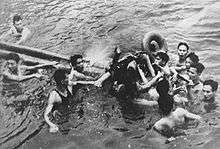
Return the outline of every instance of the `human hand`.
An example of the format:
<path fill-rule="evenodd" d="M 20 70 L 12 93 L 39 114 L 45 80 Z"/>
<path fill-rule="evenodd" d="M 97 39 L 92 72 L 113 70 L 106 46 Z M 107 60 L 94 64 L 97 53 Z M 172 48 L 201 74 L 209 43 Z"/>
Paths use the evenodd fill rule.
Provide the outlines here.
<path fill-rule="evenodd" d="M 102 82 L 100 81 L 94 81 L 94 85 L 97 87 L 102 87 Z"/>
<path fill-rule="evenodd" d="M 51 125 L 53 126 L 50 126 L 49 132 L 54 133 L 58 131 L 60 129 L 55 125 Z"/>
<path fill-rule="evenodd" d="M 163 77 L 164 73 L 163 73 L 159 71 L 157 75 L 156 76 L 158 79 L 162 77 Z"/>
<path fill-rule="evenodd" d="M 56 65 L 60 63 L 56 61 L 55 61 L 50 62 L 48 65 Z"/>
<path fill-rule="evenodd" d="M 192 80 L 189 80 L 189 83 L 187 83 L 187 87 L 195 86 L 194 85 L 194 84 Z"/>
<path fill-rule="evenodd" d="M 34 75 L 34 77 L 39 78 L 45 77 L 41 74 L 38 73 Z"/>

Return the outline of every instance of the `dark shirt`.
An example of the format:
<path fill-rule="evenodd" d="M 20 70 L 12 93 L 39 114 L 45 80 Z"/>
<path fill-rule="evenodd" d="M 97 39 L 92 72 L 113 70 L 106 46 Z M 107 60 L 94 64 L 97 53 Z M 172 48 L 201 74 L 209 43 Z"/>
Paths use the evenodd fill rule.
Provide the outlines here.
<path fill-rule="evenodd" d="M 59 93 L 59 91 L 55 90 L 59 95 L 61 99 L 61 102 L 55 102 L 53 105 L 53 107 L 51 113 L 53 113 L 53 115 L 55 119 L 56 123 L 63 123 L 67 121 L 68 121 L 70 112 L 70 101 L 73 97 L 69 90 L 67 88 L 67 95 L 66 97 Z"/>

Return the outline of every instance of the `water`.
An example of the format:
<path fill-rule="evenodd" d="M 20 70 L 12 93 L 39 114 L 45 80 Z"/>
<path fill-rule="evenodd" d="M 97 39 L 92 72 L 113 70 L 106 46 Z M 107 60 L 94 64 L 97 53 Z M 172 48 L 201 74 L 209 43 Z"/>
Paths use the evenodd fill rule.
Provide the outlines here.
<path fill-rule="evenodd" d="M 141 47 L 141 41 L 145 33 L 157 29 L 167 40 L 170 53 L 175 53 L 178 42 L 182 41 L 186 41 L 190 46 L 200 57 L 201 61 L 205 64 L 206 68 L 203 74 L 203 78 L 211 77 L 220 82 L 220 74 L 219 53 L 220 44 L 218 40 L 220 36 L 220 16 L 219 12 L 220 6 L 220 2 L 216 0 L 206 0 L 202 1 L 196 0 L 169 0 L 165 1 L 157 0 L 73 0 L 0 0 L 0 34 L 8 30 L 8 25 L 13 14 L 18 13 L 22 14 L 26 24 L 31 28 L 33 35 L 31 39 L 25 45 L 69 55 L 77 53 L 84 53 L 91 61 L 107 64 L 109 56 L 114 46 L 119 46 L 123 52 L 139 50 Z M 89 92 L 87 89 L 81 91 L 85 94 L 82 95 L 87 110 L 85 119 L 73 119 L 69 125 L 73 128 L 68 135 L 59 134 L 49 134 L 46 125 L 43 124 L 42 117 L 36 117 L 41 114 L 34 115 L 30 105 L 26 106 L 27 107 L 20 116 L 17 115 L 8 121 L 8 132 L 1 136 L 0 141 L 0 145 L 4 148 L 94 148 L 193 148 L 218 148 L 219 144 L 219 125 L 211 127 L 213 125 L 202 126 L 198 129 L 192 128 L 188 130 L 190 135 L 185 139 L 181 138 L 172 144 L 164 145 L 164 141 L 162 137 L 155 135 L 152 131 L 147 132 L 146 130 L 149 124 L 154 122 L 159 118 L 152 117 L 151 109 L 146 109 L 148 114 L 144 121 L 130 122 L 125 123 L 117 112 L 117 108 L 112 111 L 112 107 L 117 107 L 114 97 L 110 97 L 104 92 L 91 87 Z M 33 92 L 39 93 L 38 86 L 39 88 L 38 80 L 32 80 L 25 83 L 26 90 L 37 89 Z M 42 95 L 37 101 L 39 109 L 35 109 L 35 111 L 42 111 L 45 103 L 46 97 Z M 212 114 L 208 114 L 203 117 L 210 119 L 215 122 L 218 121 L 219 115 Z M 47 82 L 41 81 L 40 84 L 47 84 Z M 220 95 L 220 90 L 218 90 L 218 95 Z M 43 99 L 42 105 L 40 104 Z"/>

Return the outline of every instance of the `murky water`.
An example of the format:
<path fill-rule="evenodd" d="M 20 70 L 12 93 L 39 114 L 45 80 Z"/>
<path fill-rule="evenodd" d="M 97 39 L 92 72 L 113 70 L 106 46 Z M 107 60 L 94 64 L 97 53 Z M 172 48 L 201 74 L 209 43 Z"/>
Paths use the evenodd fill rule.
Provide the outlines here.
<path fill-rule="evenodd" d="M 119 46 L 123 52 L 134 51 L 141 48 L 141 41 L 145 33 L 156 30 L 167 39 L 170 53 L 175 53 L 178 42 L 183 41 L 188 42 L 193 51 L 197 53 L 206 67 L 203 78 L 211 77 L 220 82 L 220 72 L 219 53 L 220 44 L 219 40 L 220 36 L 220 2 L 216 0 L 206 0 L 202 1 L 196 0 L 169 0 L 165 1 L 159 0 L 71 0 L 0 0 L 0 34 L 8 30 L 8 25 L 13 14 L 18 13 L 22 14 L 26 24 L 31 28 L 33 35 L 31 39 L 25 45 L 65 54 L 85 53 L 95 50 L 110 49 L 115 45 Z M 23 102 L 26 108 L 22 110 L 24 113 L 15 113 L 5 118 L 7 121 L 7 129 L 1 132 L 0 141 L 0 148 L 63 148 L 134 148 L 218 148 L 219 144 L 219 126 L 212 127 L 211 123 L 207 126 L 202 126 L 198 129 L 192 128 L 188 130 L 190 135 L 186 139 L 181 138 L 172 144 L 165 145 L 163 138 L 154 134 L 146 129 L 159 118 L 155 116 L 156 111 L 152 115 L 152 109 L 145 109 L 145 120 L 131 121 L 125 122 L 122 117 L 115 98 L 109 96 L 104 92 L 92 87 L 81 89 L 76 98 L 82 98 L 86 110 L 84 112 L 85 116 L 81 119 L 74 118 L 62 129 L 72 128 L 66 136 L 62 133 L 54 134 L 49 134 L 47 128 L 42 119 L 41 114 L 44 109 L 47 96 L 41 93 L 39 96 L 24 97 L 30 101 L 36 101 L 34 110 L 31 102 L 27 103 Z M 42 90 L 47 93 L 50 88 L 47 81 L 32 80 L 25 83 L 26 90 L 38 94 Z M 216 122 L 220 116 L 214 113 L 203 116 Z M 42 84 L 46 86 L 44 89 L 38 88 Z M 5 110 L 10 113 L 14 108 Z M 103 62 L 106 60 L 98 59 Z"/>

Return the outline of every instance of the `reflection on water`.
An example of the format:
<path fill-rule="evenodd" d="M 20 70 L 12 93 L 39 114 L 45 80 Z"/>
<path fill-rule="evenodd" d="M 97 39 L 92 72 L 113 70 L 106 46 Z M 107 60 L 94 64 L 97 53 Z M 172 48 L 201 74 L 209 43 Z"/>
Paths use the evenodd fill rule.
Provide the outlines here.
<path fill-rule="evenodd" d="M 106 59 L 111 53 L 107 51 L 116 45 L 120 47 L 123 52 L 139 50 L 141 47 L 141 40 L 146 32 L 154 30 L 158 30 L 168 41 L 169 50 L 174 54 L 178 41 L 186 41 L 201 58 L 207 68 L 204 73 L 203 77 L 206 78 L 210 75 L 216 80 L 220 82 L 219 48 L 220 26 L 219 22 L 220 16 L 218 11 L 220 3 L 216 0 L 206 0 L 202 1 L 196 0 L 169 0 L 167 1 L 145 0 L 61 0 L 1 0 L 0 5 L 0 34 L 6 31 L 12 15 L 15 13 L 22 13 L 26 24 L 31 28 L 33 35 L 26 45 L 64 54 L 84 53 L 90 61 L 106 63 L 109 61 L 100 57 L 104 56 Z M 38 97 L 34 97 L 30 96 L 30 101 L 37 101 L 38 106 L 33 107 L 31 102 L 27 105 L 22 114 L 17 115 L 12 112 L 15 109 L 6 109 L 12 115 L 6 116 L 8 129 L 1 133 L 0 140 L 0 146 L 14 148 L 18 147 L 23 144 L 23 148 L 96 148 L 169 148 L 161 143 L 161 139 L 150 133 L 145 135 L 146 131 L 159 117 L 151 115 L 152 109 L 144 109 L 145 119 L 136 122 L 130 121 L 126 123 L 122 120 L 120 110 L 117 106 L 117 100 L 106 93 L 96 89 L 92 88 L 88 91 L 84 90 L 84 95 L 79 94 L 78 98 L 83 99 L 84 113 L 84 117 L 77 119 L 75 115 L 69 124 L 65 124 L 72 129 L 65 137 L 60 134 L 49 134 L 46 126 L 42 120 L 41 114 L 44 109 L 47 96 L 43 95 Z M 187 140 L 177 143 L 177 147 L 182 148 L 193 146 L 210 147 L 210 143 L 206 143 L 202 137 L 199 138 L 192 135 L 191 139 L 197 140 L 189 144 Z M 37 88 L 46 82 L 39 82 L 34 80 L 27 82 L 27 90 L 35 89 L 38 94 Z M 216 134 L 210 135 L 212 141 L 216 140 Z M 124 111 L 131 112 L 129 107 L 125 106 Z M 190 129 L 189 133 L 193 134 L 196 129 Z M 94 54 L 97 56 L 96 61 L 92 59 Z M 43 90 L 49 92 L 49 87 Z M 211 133 L 207 129 L 205 133 Z M 139 106 L 140 113 L 143 113 Z M 147 139 L 148 135 L 152 139 Z M 25 143 L 28 139 L 30 143 Z"/>

